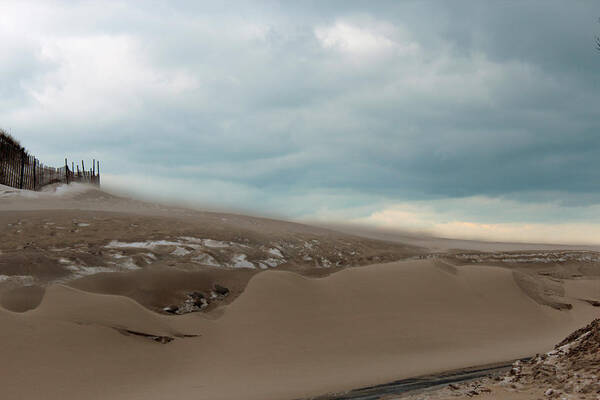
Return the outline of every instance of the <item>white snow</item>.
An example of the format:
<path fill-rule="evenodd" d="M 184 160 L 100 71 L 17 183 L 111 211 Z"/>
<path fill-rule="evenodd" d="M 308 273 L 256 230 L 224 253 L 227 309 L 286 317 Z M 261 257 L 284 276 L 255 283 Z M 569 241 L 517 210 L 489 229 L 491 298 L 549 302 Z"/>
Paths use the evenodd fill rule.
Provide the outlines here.
<path fill-rule="evenodd" d="M 118 265 L 122 268 L 126 269 L 131 270 L 139 269 L 140 267 L 135 264 L 132 257 L 121 254 L 123 253 L 115 252 L 117 253 L 112 253 L 111 255 L 114 259 L 119 260 Z M 156 258 L 152 253 L 144 253 L 144 255 L 148 255 L 149 254 L 153 257 L 150 258 L 156 259 Z"/>
<path fill-rule="evenodd" d="M 34 277 L 30 275 L 4 275 L 0 274 L 0 283 L 2 282 L 6 282 L 15 281 L 22 285 L 29 286 L 33 284 L 34 282 Z"/>
<path fill-rule="evenodd" d="M 77 226 L 82 227 L 86 227 L 91 225 L 88 223 L 77 223 Z"/>
<path fill-rule="evenodd" d="M 66 267 L 68 269 L 73 272 L 77 276 L 85 276 L 92 275 L 104 272 L 115 272 L 115 270 L 111 268 L 105 267 L 93 267 L 87 266 L 71 265 Z"/>
<path fill-rule="evenodd" d="M 327 268 L 331 267 L 332 264 L 331 261 L 326 258 L 321 257 L 320 263 L 322 267 Z"/>
<path fill-rule="evenodd" d="M 235 256 L 231 259 L 231 266 L 234 268 L 245 268 L 254 269 L 256 268 L 253 263 L 249 262 L 246 258 L 247 256 L 244 254 L 240 254 Z"/>
<path fill-rule="evenodd" d="M 158 246 L 176 246 L 181 245 L 181 242 L 177 242 L 164 240 L 153 241 L 137 242 L 119 242 L 118 240 L 114 240 L 104 247 L 109 248 L 134 248 L 153 249 Z"/>
<path fill-rule="evenodd" d="M 180 236 L 179 238 L 187 242 L 202 244 L 202 243 L 204 239 L 197 238 L 188 236 Z"/>
<path fill-rule="evenodd" d="M 198 238 L 187 236 L 178 237 L 186 242 L 200 244 L 206 247 L 217 248 L 223 248 L 230 247 L 233 243 L 230 242 L 220 241 L 212 239 L 206 239 Z M 185 244 L 191 247 L 189 244 Z"/>
<path fill-rule="evenodd" d="M 275 256 L 282 258 L 284 257 L 280 250 L 277 248 L 270 248 L 267 252 Z"/>
<path fill-rule="evenodd" d="M 140 267 L 136 265 L 131 257 L 128 257 L 125 262 L 120 263 L 119 266 L 125 269 L 132 270 L 140 269 Z"/>
<path fill-rule="evenodd" d="M 184 256 L 191 253 L 190 251 L 182 247 L 178 246 L 177 246 L 175 250 L 170 253 L 171 255 L 178 256 Z"/>
<path fill-rule="evenodd" d="M 262 262 L 270 267 L 276 267 L 281 264 L 285 262 L 285 260 L 272 258 L 269 258 L 265 260 Z"/>
<path fill-rule="evenodd" d="M 223 248 L 230 247 L 230 244 L 226 242 L 214 240 L 212 239 L 203 239 L 202 244 L 207 247 L 216 248 Z"/>
<path fill-rule="evenodd" d="M 215 258 L 208 254 L 203 253 L 199 255 L 192 258 L 191 260 L 200 264 L 217 267 L 220 267 L 221 265 Z"/>

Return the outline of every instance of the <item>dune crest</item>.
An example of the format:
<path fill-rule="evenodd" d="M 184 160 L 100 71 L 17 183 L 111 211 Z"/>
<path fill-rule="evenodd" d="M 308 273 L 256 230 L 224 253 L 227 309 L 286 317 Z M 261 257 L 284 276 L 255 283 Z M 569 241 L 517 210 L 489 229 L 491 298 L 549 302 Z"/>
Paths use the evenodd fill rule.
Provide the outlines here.
<path fill-rule="evenodd" d="M 97 294 L 86 292 L 65 285 L 53 285 L 48 287 L 42 300 L 38 307 L 25 313 L 28 318 L 36 318 L 70 322 L 86 325 L 94 325 L 112 328 L 125 332 L 129 331 L 158 336 L 178 336 L 191 335 L 191 333 L 184 333 L 172 326 L 176 325 L 167 317 L 154 313 L 127 297 L 121 296 Z"/>

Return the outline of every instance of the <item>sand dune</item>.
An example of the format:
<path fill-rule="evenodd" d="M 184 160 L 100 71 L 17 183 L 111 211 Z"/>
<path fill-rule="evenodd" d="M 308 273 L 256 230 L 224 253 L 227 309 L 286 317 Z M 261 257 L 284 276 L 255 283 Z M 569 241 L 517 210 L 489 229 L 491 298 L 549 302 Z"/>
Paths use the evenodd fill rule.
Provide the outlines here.
<path fill-rule="evenodd" d="M 61 321 L 72 322 L 84 325 L 94 325 L 155 335 L 176 336 L 182 336 L 187 334 L 171 327 L 168 317 L 155 314 L 129 298 L 95 294 L 81 291 L 65 286 L 52 286 L 47 289 L 42 302 L 37 308 L 27 313 L 29 318 L 40 318 Z"/>
<path fill-rule="evenodd" d="M 1 311 L 0 351 L 10 368 L 4 368 L 0 381 L 7 398 L 103 398 L 144 399 L 184 398 L 213 399 L 287 399 L 304 397 L 431 372 L 509 359 L 547 350 L 573 329 L 589 322 L 599 312 L 587 303 L 577 302 L 571 311 L 560 311 L 535 303 L 514 281 L 512 272 L 498 267 L 471 266 L 449 271 L 428 260 L 385 264 L 344 270 L 324 278 L 308 278 L 286 271 L 267 271 L 254 276 L 238 299 L 213 315 L 190 314 L 182 317 L 161 317 L 120 296 L 92 294 L 64 287 L 50 287 L 38 308 L 22 314 Z M 114 327 L 167 335 L 198 333 L 200 337 L 178 338 L 164 346 L 144 337 L 121 335 Z"/>
<path fill-rule="evenodd" d="M 300 224 L 270 219 L 220 213 L 212 213 L 153 204 L 110 195 L 95 188 L 78 186 L 46 193 L 26 193 L 12 190 L 6 198 L 0 197 L 0 268 L 0 303 L 14 310 L 23 310 L 12 307 L 13 299 L 22 293 L 6 293 L 25 284 L 43 286 L 55 283 L 67 283 L 79 278 L 103 272 L 122 272 L 149 268 L 195 272 L 222 270 L 259 270 L 273 268 L 323 274 L 346 267 L 400 260 L 424 254 L 426 250 L 400 244 L 367 239 Z M 140 294 L 135 298 L 147 306 L 159 309 L 169 304 L 157 304 L 156 299 Z M 171 301 L 176 292 L 160 296 L 166 301 Z M 235 278 L 225 284 L 236 285 Z"/>
<path fill-rule="evenodd" d="M 494 253 L 456 252 L 441 253 L 434 242 L 413 242 L 430 249 L 360 237 L 295 223 L 230 214 L 204 212 L 147 203 L 111 195 L 94 188 L 78 185 L 54 188 L 42 194 L 0 189 L 0 278 L 0 353 L 3 363 L 0 379 L 2 399 L 91 399 L 296 399 L 429 373 L 506 360 L 549 350 L 554 343 L 600 314 L 592 303 L 598 299 L 597 254 L 552 251 L 541 262 L 532 263 L 530 259 L 542 257 L 536 252 L 503 254 L 508 248 L 486 243 Z M 217 283 L 229 287 L 229 297 L 213 299 L 205 312 L 174 316 L 156 313 L 171 304 L 179 304 L 192 292 L 210 296 Z M 371 265 L 377 262 L 412 259 L 420 260 Z"/>

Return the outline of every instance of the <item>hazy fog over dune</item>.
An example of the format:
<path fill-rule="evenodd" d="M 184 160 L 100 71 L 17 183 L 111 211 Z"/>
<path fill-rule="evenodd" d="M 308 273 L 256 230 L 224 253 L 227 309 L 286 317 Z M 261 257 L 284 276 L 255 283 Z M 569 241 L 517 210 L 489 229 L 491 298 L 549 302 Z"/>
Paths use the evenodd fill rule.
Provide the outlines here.
<path fill-rule="evenodd" d="M 394 1 L 373 3 L 348 1 L 310 2 L 234 2 L 158 1 L 149 6 L 144 2 L 3 1 L 0 10 L 0 123 L 44 162 L 62 165 L 66 150 L 73 158 L 100 159 L 104 188 L 205 207 L 233 208 L 303 220 L 355 222 L 389 228 L 422 230 L 444 236 L 519 241 L 599 243 L 600 201 L 599 79 L 600 57 L 593 47 L 600 10 L 596 2 L 428 2 Z"/>

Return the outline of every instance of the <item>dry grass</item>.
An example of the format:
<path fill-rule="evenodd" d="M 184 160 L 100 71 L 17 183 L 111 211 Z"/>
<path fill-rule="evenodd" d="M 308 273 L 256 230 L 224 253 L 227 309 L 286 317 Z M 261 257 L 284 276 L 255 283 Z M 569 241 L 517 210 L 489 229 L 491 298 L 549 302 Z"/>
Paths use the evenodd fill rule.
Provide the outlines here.
<path fill-rule="evenodd" d="M 19 151 L 24 150 L 25 150 L 18 140 L 16 140 L 13 136 L 9 134 L 4 130 L 0 128 L 0 142 L 3 142 L 18 149 Z"/>

